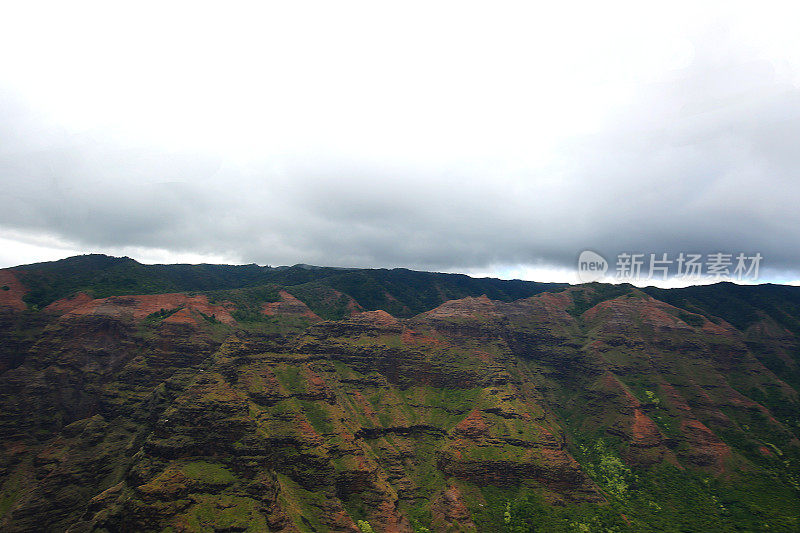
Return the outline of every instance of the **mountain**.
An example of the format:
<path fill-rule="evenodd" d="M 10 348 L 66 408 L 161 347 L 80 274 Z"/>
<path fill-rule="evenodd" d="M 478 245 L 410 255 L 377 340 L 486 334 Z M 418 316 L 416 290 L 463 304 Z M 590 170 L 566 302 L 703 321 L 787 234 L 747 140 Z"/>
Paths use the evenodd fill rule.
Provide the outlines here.
<path fill-rule="evenodd" d="M 364 309 L 373 310 L 383 308 L 399 317 L 409 317 L 430 309 L 449 299 L 486 294 L 491 298 L 506 301 L 527 297 L 549 289 L 564 288 L 566 284 L 500 280 L 489 278 L 477 279 L 464 275 L 412 271 L 407 269 L 351 269 L 313 266 L 301 264 L 290 267 L 261 267 L 255 264 L 245 265 L 143 265 L 131 259 L 94 254 L 73 257 L 58 261 L 21 266 L 12 270 L 28 290 L 23 298 L 26 304 L 41 309 L 57 300 L 82 292 L 97 298 L 131 294 L 154 294 L 170 292 L 210 292 L 219 297 L 234 297 L 227 293 L 217 292 L 232 289 L 249 289 L 236 294 L 269 290 L 274 296 L 278 287 L 291 287 L 308 298 L 310 306 L 327 318 L 342 318 L 346 312 L 342 309 L 330 309 L 322 300 L 337 292 L 345 293 Z"/>
<path fill-rule="evenodd" d="M 142 265 L 130 259 L 93 255 L 0 270 L 0 528 L 4 531 L 384 531 L 388 532 L 463 531 L 798 531 L 800 518 L 800 288 L 775 285 L 741 286 L 728 283 L 668 290 L 596 283 L 576 286 L 499 280 L 405 270 L 207 265 Z"/>

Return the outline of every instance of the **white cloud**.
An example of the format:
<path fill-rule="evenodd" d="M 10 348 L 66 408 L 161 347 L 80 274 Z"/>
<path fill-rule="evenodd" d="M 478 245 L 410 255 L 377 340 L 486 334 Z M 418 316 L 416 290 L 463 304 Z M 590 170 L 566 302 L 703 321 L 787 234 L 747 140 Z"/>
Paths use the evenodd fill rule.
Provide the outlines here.
<path fill-rule="evenodd" d="M 559 3 L 548 6 L 514 1 L 490 7 L 484 3 L 237 3 L 223 7 L 201 3 L 47 3 L 11 5 L 0 23 L 0 177 L 7 199 L 0 217 L 1 237 L 14 242 L 9 233 L 47 235 L 69 245 L 41 245 L 44 258 L 54 250 L 106 251 L 129 250 L 138 258 L 207 260 L 288 264 L 300 262 L 349 266 L 397 266 L 556 278 L 572 275 L 572 263 L 579 250 L 662 252 L 685 250 L 763 252 L 767 264 L 797 271 L 799 256 L 786 242 L 798 242 L 800 222 L 792 201 L 800 193 L 794 173 L 800 162 L 792 141 L 800 132 L 800 38 L 791 23 L 796 13 L 784 3 Z M 33 249 L 27 237 L 23 248 L 8 247 L 4 257 L 29 257 Z"/>

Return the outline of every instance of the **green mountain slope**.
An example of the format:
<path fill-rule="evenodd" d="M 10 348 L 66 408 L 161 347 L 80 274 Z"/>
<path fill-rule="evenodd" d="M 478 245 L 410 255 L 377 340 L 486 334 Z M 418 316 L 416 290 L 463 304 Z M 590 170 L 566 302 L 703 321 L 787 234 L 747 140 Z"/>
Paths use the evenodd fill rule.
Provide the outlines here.
<path fill-rule="evenodd" d="M 800 353 L 798 289 L 793 287 L 718 285 L 666 291 L 594 284 L 566 288 L 409 271 L 246 267 L 153 268 L 130 261 L 91 256 L 1 272 L 9 290 L 0 293 L 0 523 L 2 531 L 384 531 L 388 532 L 667 531 L 797 531 L 800 527 Z M 114 284 L 125 274 L 138 283 L 173 283 L 162 293 L 134 294 Z M 35 286 L 64 296 L 45 308 L 24 308 Z"/>
<path fill-rule="evenodd" d="M 398 316 L 411 316 L 432 308 L 449 299 L 486 294 L 491 298 L 506 301 L 527 297 L 542 291 L 567 286 L 562 284 L 486 278 L 478 279 L 463 275 L 412 271 L 405 269 L 345 269 L 300 265 L 274 268 L 255 265 L 143 265 L 129 258 L 116 258 L 97 254 L 74 257 L 58 261 L 23 266 L 13 269 L 29 290 L 24 301 L 40 309 L 57 300 L 82 292 L 98 298 L 130 294 L 153 294 L 169 292 L 199 292 L 269 285 L 277 287 L 291 287 L 312 284 L 332 288 L 349 295 L 366 310 L 383 309 Z"/>

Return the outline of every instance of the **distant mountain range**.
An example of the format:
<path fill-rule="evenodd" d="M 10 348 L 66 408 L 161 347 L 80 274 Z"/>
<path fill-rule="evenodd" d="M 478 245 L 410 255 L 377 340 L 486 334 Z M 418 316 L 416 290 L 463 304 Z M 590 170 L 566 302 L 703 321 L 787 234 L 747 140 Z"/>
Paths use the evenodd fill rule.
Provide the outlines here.
<path fill-rule="evenodd" d="M 88 255 L 0 270 L 0 528 L 4 531 L 384 531 L 388 532 L 463 531 L 800 531 L 800 286 L 720 284 L 677 289 L 637 288 L 630 285 L 539 283 L 397 269 L 348 269 L 310 266 L 266 267 L 255 265 L 143 265 L 129 258 Z"/>

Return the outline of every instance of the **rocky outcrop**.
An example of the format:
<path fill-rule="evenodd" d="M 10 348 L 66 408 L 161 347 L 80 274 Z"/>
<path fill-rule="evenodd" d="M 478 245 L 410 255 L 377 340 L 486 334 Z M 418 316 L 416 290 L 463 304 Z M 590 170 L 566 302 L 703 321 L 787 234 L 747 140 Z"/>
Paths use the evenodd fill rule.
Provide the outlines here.
<path fill-rule="evenodd" d="M 12 270 L 8 269 L 0 269 L 0 308 L 8 308 L 17 311 L 25 310 L 27 306 L 23 300 L 23 297 L 27 290 L 18 279 Z"/>
<path fill-rule="evenodd" d="M 573 288 L 558 294 L 543 294 L 508 303 L 483 297 L 454 300 L 413 318 L 399 319 L 386 312 L 351 307 L 344 320 L 323 320 L 287 291 L 279 292 L 280 301 L 256 306 L 253 322 L 233 320 L 235 305 L 180 293 L 94 299 L 80 293 L 35 312 L 13 304 L 0 311 L 0 488 L 8 509 L 0 520 L 2 531 L 29 531 L 46 524 L 51 531 L 198 530 L 233 531 L 358 531 L 365 521 L 374 531 L 474 531 L 503 527 L 503 513 L 513 514 L 515 499 L 532 495 L 568 507 L 616 509 L 626 501 L 618 496 L 641 474 L 667 466 L 723 482 L 744 469 L 756 476 L 763 464 L 781 474 L 799 446 L 790 417 L 798 405 L 796 390 L 778 377 L 776 360 L 792 362 L 797 344 L 790 329 L 765 320 L 742 332 L 725 323 L 662 303 L 635 290 L 596 303 L 597 289 Z M 490 495 L 503 495 L 502 509 L 487 509 Z"/>

